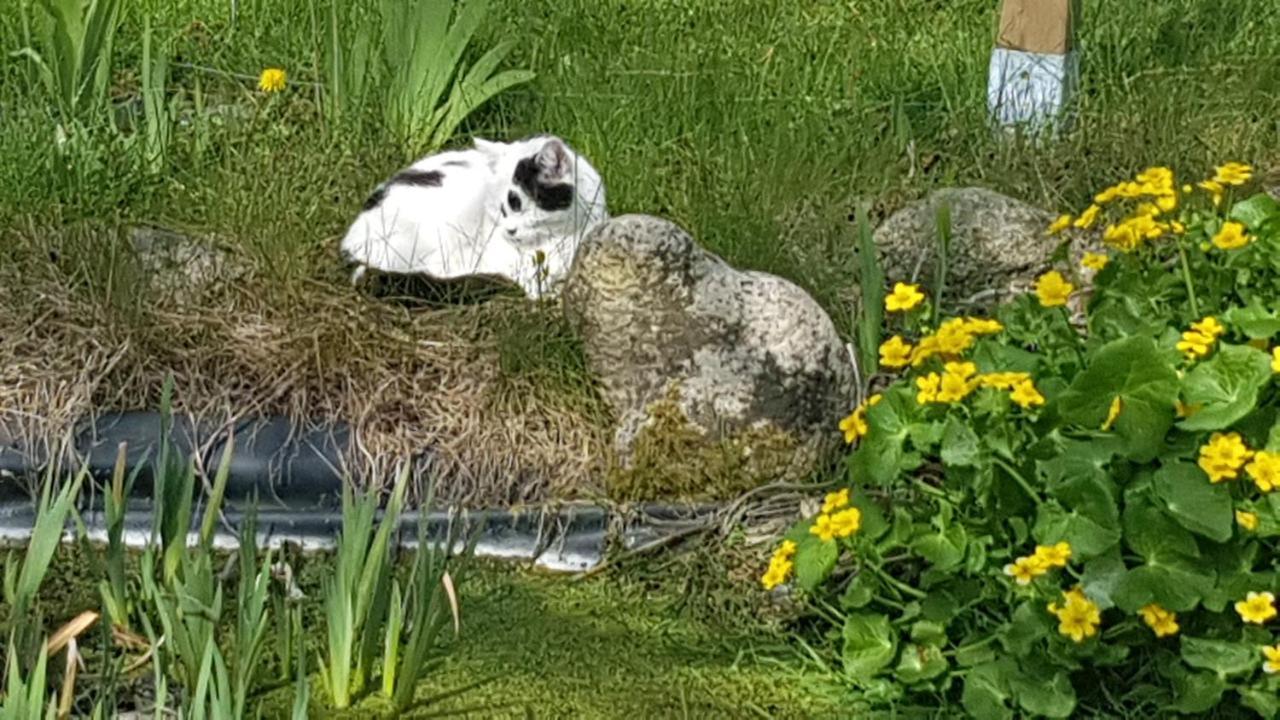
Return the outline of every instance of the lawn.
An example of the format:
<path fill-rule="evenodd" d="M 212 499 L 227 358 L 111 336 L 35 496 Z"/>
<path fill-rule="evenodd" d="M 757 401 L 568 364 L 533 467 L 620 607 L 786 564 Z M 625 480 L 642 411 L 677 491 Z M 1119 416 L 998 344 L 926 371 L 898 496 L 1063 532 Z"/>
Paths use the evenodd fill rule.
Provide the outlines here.
<path fill-rule="evenodd" d="M 33 43 L 36 0 L 10 0 L 0 16 L 0 232 L 0 437 L 50 449 L 89 411 L 157 407 L 166 377 L 176 377 L 175 407 L 215 417 L 246 411 L 351 422 L 369 457 L 389 458 L 431 446 L 454 481 L 438 488 L 440 499 L 488 506 L 609 497 L 610 419 L 588 373 L 579 342 L 554 308 L 513 300 L 407 309 L 371 302 L 348 287 L 336 244 L 374 186 L 426 151 L 388 126 L 378 92 L 333 112 L 331 27 L 343 43 L 380 5 L 372 0 L 147 0 L 125 3 L 106 85 L 107 105 L 59 128 L 59 111 L 22 49 Z M 494 0 L 467 59 L 504 40 L 512 43 L 505 67 L 530 69 L 536 78 L 498 96 L 465 119 L 447 145 L 552 132 L 586 155 L 605 177 L 611 214 L 644 213 L 669 217 L 734 266 L 776 273 L 810 291 L 852 342 L 857 288 L 854 212 L 866 207 L 873 223 L 937 188 L 982 185 L 1050 210 L 1086 207 L 1097 190 L 1155 164 L 1206 177 L 1225 160 L 1251 162 L 1263 187 L 1280 187 L 1280 6 L 1272 0 L 1086 2 L 1080 32 L 1082 71 L 1075 126 L 1057 141 L 1039 144 L 994 133 L 986 118 L 986 81 L 998 3 L 993 0 Z M 679 567 L 581 582 L 486 569 L 463 591 L 464 638 L 421 692 L 443 692 L 492 673 L 501 678 L 431 707 L 489 717 L 737 717 L 838 717 L 849 688 L 827 664 L 839 640 L 805 625 L 794 643 L 775 627 L 745 627 L 687 584 Z M 213 242 L 234 259 L 235 278 L 174 295 L 149 284 L 133 241 L 139 227 L 158 227 Z M 176 118 L 163 153 L 142 153 L 148 80 L 139 68 L 157 52 L 170 58 L 159 96 Z M 747 606 L 756 603 L 764 557 L 725 591 Z M 260 71 L 285 69 L 289 84 L 280 94 L 257 90 Z M 53 629 L 83 607 L 66 607 L 45 617 Z M 43 587 L 59 597 L 70 593 L 55 572 Z"/>

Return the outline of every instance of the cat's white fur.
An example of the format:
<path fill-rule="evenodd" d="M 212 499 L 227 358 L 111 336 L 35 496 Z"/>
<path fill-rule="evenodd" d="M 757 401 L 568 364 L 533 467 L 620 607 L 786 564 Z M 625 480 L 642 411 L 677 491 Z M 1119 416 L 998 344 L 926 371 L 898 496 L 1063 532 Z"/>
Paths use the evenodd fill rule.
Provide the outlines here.
<path fill-rule="evenodd" d="M 598 172 L 559 138 L 542 136 L 510 143 L 475 140 L 474 148 L 441 152 L 423 158 L 380 185 L 341 241 L 342 254 L 355 265 L 353 283 L 369 268 L 396 273 L 420 273 L 443 279 L 472 275 L 499 275 L 518 283 L 531 298 L 552 291 L 568 270 L 584 233 L 608 217 L 603 182 Z M 536 261 L 540 251 L 545 259 L 540 273 Z M 536 172 L 536 187 L 531 187 L 530 172 Z M 549 210 L 539 205 L 538 199 L 554 208 Z"/>

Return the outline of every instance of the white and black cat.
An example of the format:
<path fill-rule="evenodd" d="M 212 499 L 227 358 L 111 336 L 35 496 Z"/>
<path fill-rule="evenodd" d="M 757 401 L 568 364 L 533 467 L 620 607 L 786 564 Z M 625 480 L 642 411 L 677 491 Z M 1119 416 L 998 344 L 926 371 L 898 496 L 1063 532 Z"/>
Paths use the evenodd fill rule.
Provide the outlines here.
<path fill-rule="evenodd" d="M 470 276 L 502 276 L 518 284 L 531 298 L 551 291 L 569 268 L 580 241 L 589 229 L 607 218 L 604 185 L 598 172 L 559 138 L 544 136 L 508 143 L 476 139 L 472 149 L 447 151 L 427 156 L 391 177 L 373 192 L 341 243 L 342 254 L 354 265 L 353 283 L 369 268 L 386 273 L 421 274 L 444 280 Z"/>

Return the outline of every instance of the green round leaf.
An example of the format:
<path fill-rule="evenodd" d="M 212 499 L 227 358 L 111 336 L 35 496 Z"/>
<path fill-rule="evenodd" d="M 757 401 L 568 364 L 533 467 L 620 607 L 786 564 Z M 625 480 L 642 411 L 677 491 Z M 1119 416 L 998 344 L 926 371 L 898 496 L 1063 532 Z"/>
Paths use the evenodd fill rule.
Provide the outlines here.
<path fill-rule="evenodd" d="M 1255 409 L 1259 390 L 1269 382 L 1271 376 L 1270 359 L 1267 353 L 1252 347 L 1223 344 L 1212 358 L 1197 365 L 1183 378 L 1182 395 L 1186 404 L 1202 406 L 1199 410 L 1179 423 L 1180 428 L 1191 431 L 1220 430 L 1228 427 Z"/>
<path fill-rule="evenodd" d="M 896 652 L 896 636 L 886 616 L 879 614 L 855 613 L 847 616 L 843 630 L 843 650 L 842 654 L 845 671 L 855 681 L 868 681 L 891 663 Z"/>
<path fill-rule="evenodd" d="M 1230 491 L 1226 484 L 1213 484 L 1197 466 L 1184 462 L 1164 466 L 1153 476 L 1153 486 L 1157 495 L 1163 502 L 1170 515 L 1186 529 L 1220 543 L 1228 541 L 1233 535 L 1234 513 Z"/>

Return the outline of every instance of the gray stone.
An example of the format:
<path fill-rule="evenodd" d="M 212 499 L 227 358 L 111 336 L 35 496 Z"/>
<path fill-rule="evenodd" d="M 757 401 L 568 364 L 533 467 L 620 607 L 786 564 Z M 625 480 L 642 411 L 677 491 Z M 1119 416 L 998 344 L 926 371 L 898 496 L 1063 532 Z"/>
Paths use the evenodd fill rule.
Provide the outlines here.
<path fill-rule="evenodd" d="M 152 290 L 166 298 L 180 303 L 191 302 L 204 292 L 215 288 L 220 284 L 239 278 L 246 272 L 245 264 L 228 250 L 209 238 L 194 237 L 163 228 L 148 226 L 130 228 L 130 240 L 140 264 Z"/>
<path fill-rule="evenodd" d="M 950 208 L 950 241 L 944 295 L 950 309 L 993 308 L 997 303 L 1029 288 L 1038 274 L 1049 268 L 1050 259 L 1062 238 L 1048 237 L 1045 230 L 1057 215 L 987 189 L 970 187 L 939 190 L 893 214 L 875 230 L 874 236 L 885 277 L 890 286 L 895 282 L 915 282 L 931 290 L 937 273 L 938 211 L 944 204 Z"/>
<path fill-rule="evenodd" d="M 788 460 L 784 476 L 804 476 L 841 444 L 838 422 L 850 411 L 855 393 L 852 363 L 832 321 L 811 296 L 785 279 L 761 272 L 739 271 L 701 247 L 677 225 L 653 216 L 631 215 L 614 218 L 594 229 L 581 245 L 567 279 L 563 297 L 566 312 L 581 332 L 589 363 L 619 421 L 614 444 L 625 466 L 640 439 L 674 408 L 695 434 L 709 442 L 744 442 L 740 453 L 750 456 L 754 450 L 748 437 L 782 437 Z M 673 457 L 675 463 L 695 462 L 692 457 Z"/>

